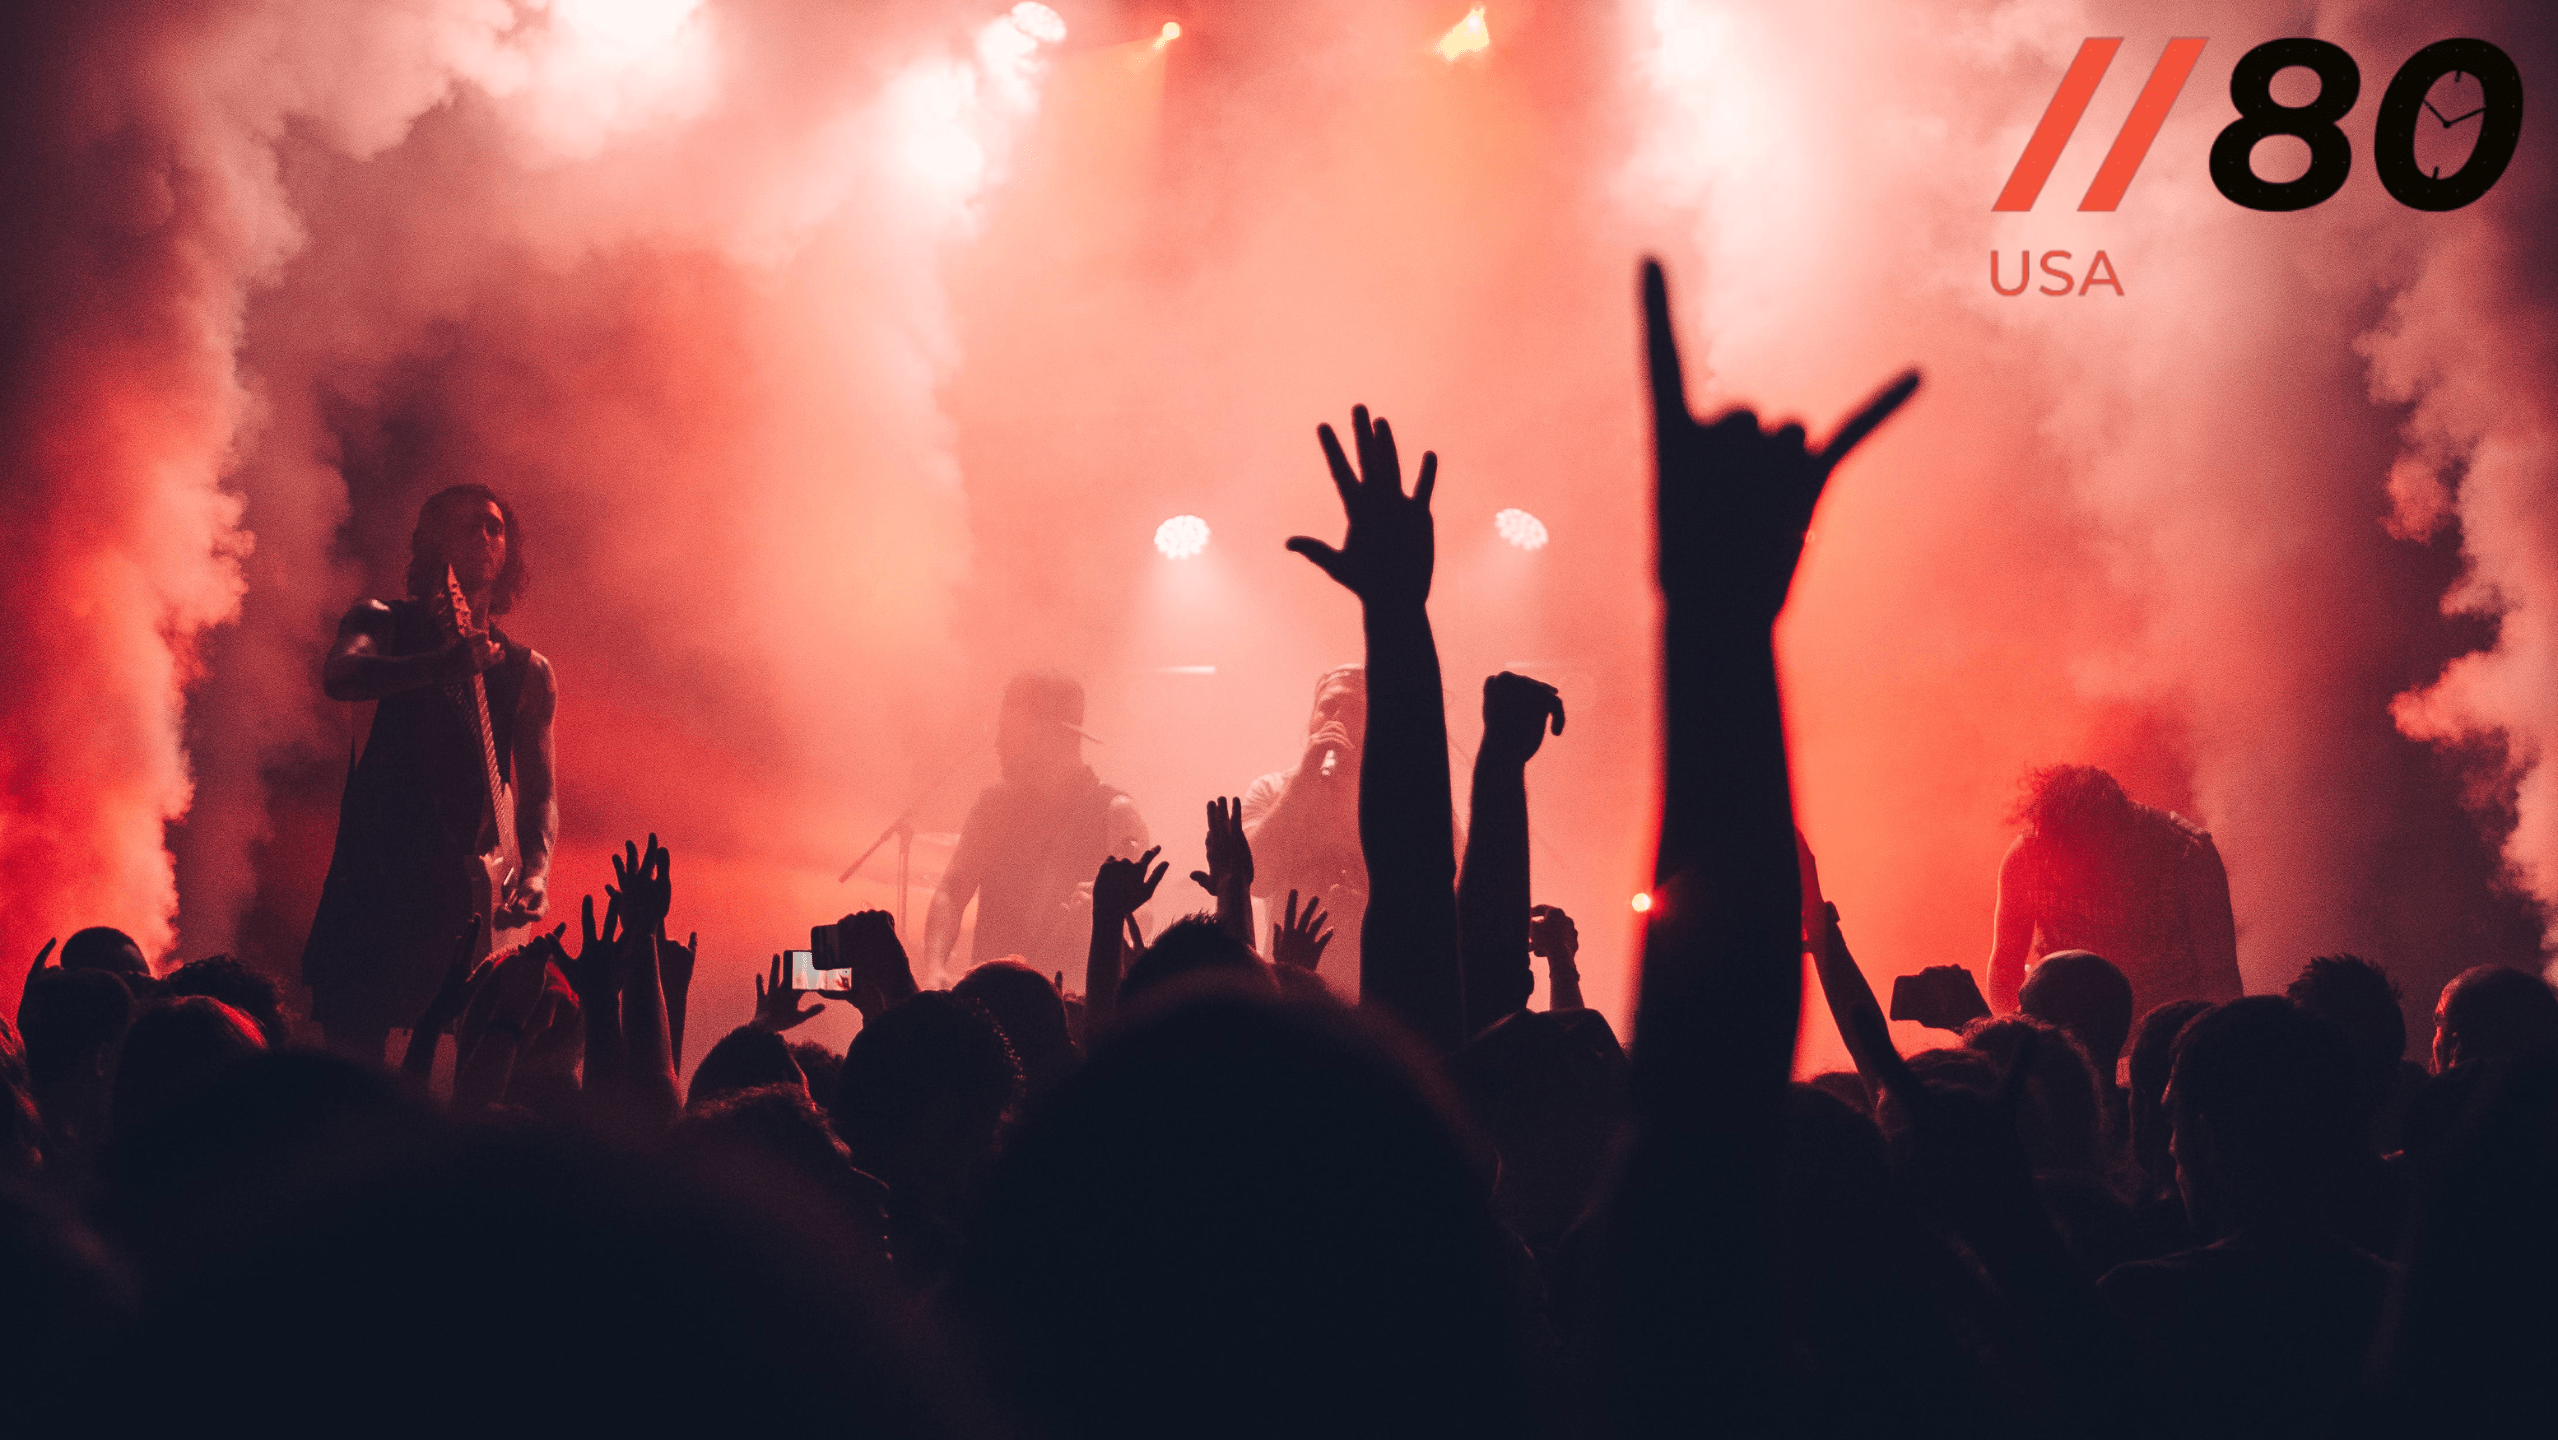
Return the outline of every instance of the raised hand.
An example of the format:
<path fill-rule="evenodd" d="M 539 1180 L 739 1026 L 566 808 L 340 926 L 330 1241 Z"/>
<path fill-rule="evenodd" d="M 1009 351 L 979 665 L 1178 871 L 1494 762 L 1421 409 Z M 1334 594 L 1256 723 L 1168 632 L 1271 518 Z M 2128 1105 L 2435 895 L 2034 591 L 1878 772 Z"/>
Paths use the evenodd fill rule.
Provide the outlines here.
<path fill-rule="evenodd" d="M 1565 725 L 1564 707 L 1555 686 L 1506 671 L 1487 678 L 1484 687 L 1484 752 L 1502 760 L 1523 764 L 1539 750 L 1550 721 L 1553 734 L 1559 736 Z"/>
<path fill-rule="evenodd" d="M 867 1017 L 886 1005 L 896 1004 L 918 992 L 909 959 L 895 930 L 894 918 L 884 910 L 868 910 L 844 917 L 838 924 L 840 954 L 852 975 L 852 989 L 839 997 L 852 1001 Z"/>
<path fill-rule="evenodd" d="M 592 895 L 581 897 L 581 947 L 572 958 L 559 943 L 566 930 L 564 923 L 536 944 L 547 942 L 583 1005 L 591 1013 L 618 1000 L 623 977 L 621 919 L 618 898 L 609 903 L 601 932 L 597 926 Z"/>
<path fill-rule="evenodd" d="M 1360 462 L 1354 470 L 1329 424 L 1318 426 L 1318 437 L 1345 510 L 1348 531 L 1339 550 L 1310 536 L 1288 539 L 1287 548 L 1307 558 L 1367 603 L 1396 602 L 1418 605 L 1428 597 L 1434 561 L 1434 531 L 1429 506 L 1437 469 L 1436 453 L 1425 453 L 1411 494 L 1404 493 L 1396 447 L 1389 424 L 1381 418 L 1372 425 L 1365 406 L 1354 406 L 1352 423 Z"/>
<path fill-rule="evenodd" d="M 1576 963 L 1578 941 L 1577 928 L 1569 915 L 1555 906 L 1539 905 L 1529 908 L 1529 946 L 1531 953 L 1546 959 L 1548 967 L 1549 1010 L 1574 1010 L 1586 1008 Z"/>
<path fill-rule="evenodd" d="M 1674 608 L 1687 602 L 1761 626 L 1771 625 L 1784 603 L 1814 508 L 1832 470 L 1919 388 L 1917 371 L 1906 371 L 1873 395 L 1818 452 L 1807 450 L 1804 427 L 1793 422 L 1769 432 L 1748 409 L 1734 409 L 1703 425 L 1689 411 L 1664 275 L 1658 261 L 1645 261 L 1643 291 L 1658 478 L 1658 555 L 1661 587 Z"/>
<path fill-rule="evenodd" d="M 1239 886 L 1248 894 L 1255 871 L 1250 844 L 1243 830 L 1240 798 L 1212 799 L 1206 806 L 1207 826 L 1205 848 L 1208 870 L 1191 872 L 1191 879 L 1213 895 L 1224 896 L 1229 886 Z"/>
<path fill-rule="evenodd" d="M 1162 847 L 1156 845 L 1134 860 L 1117 857 L 1106 858 L 1101 862 L 1093 883 L 1094 915 L 1106 918 L 1111 929 L 1148 903 L 1168 870 L 1168 863 L 1156 863 Z"/>
<path fill-rule="evenodd" d="M 1550 965 L 1569 969 L 1574 966 L 1578 944 L 1577 927 L 1567 912 L 1551 905 L 1537 905 L 1530 908 L 1529 946 L 1532 953 L 1548 960 Z"/>
<path fill-rule="evenodd" d="M 606 888 L 623 920 L 626 934 L 635 937 L 658 935 L 671 905 L 670 854 L 651 833 L 644 855 L 637 845 L 626 841 L 623 854 L 612 857 L 617 884 Z"/>
<path fill-rule="evenodd" d="M 784 957 L 774 954 L 769 963 L 769 980 L 763 975 L 755 976 L 755 1005 L 750 1025 L 780 1034 L 822 1014 L 824 1005 L 812 1002 L 805 1010 L 799 1008 L 800 998 L 808 993 L 790 986 Z"/>
<path fill-rule="evenodd" d="M 1323 953 L 1334 937 L 1320 898 L 1309 898 L 1300 912 L 1298 891 L 1290 889 L 1283 914 L 1272 926 L 1271 955 L 1274 962 L 1310 972 L 1317 970 Z"/>
<path fill-rule="evenodd" d="M 689 992 L 698 957 L 698 932 L 692 932 L 681 946 L 667 940 L 659 946 L 661 985 L 668 1012 L 672 1053 L 677 1065 L 681 1066 Z"/>
<path fill-rule="evenodd" d="M 1925 967 L 1915 975 L 1902 976 L 1895 979 L 1889 1018 L 1914 1021 L 1926 1027 L 1961 1034 L 1973 1020 L 1985 1018 L 1992 1013 L 1968 967 L 1950 964 Z"/>
<path fill-rule="evenodd" d="M 23 1014 L 26 995 L 33 989 L 37 977 L 45 971 L 59 943 L 59 936 L 47 940 L 31 963 L 22 985 L 19 1010 Z"/>

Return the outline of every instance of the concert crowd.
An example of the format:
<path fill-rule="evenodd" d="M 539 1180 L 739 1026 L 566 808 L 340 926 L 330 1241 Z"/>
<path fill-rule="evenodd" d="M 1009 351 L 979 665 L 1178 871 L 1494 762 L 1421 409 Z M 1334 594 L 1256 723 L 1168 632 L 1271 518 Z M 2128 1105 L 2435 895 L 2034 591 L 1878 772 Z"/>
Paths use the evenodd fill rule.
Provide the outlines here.
<path fill-rule="evenodd" d="M 1207 810 L 1209 908 L 1146 936 L 1136 919 L 1167 877 L 1123 796 L 1088 786 L 1044 809 L 990 790 L 961 845 L 980 907 L 973 955 L 953 953 L 965 890 L 938 896 L 929 938 L 870 910 L 836 923 L 822 991 L 779 956 L 757 980 L 754 1022 L 721 1037 L 685 1034 L 695 947 L 669 938 L 684 864 L 653 836 L 624 848 L 612 887 L 495 946 L 490 913 L 463 914 L 414 827 L 351 793 L 310 972 L 319 1013 L 295 1020 L 274 979 L 224 956 L 154 970 L 121 933 L 80 929 L 39 959 L 0 1043 L 0 1412 L 13 1435 L 239 1426 L 265 1431 L 998 1435 L 2545 1435 L 2558 1403 L 2558 993 L 2530 972 L 2481 966 L 2443 989 L 2433 1036 L 2409 1036 L 2392 979 L 2353 955 L 2305 957 L 2283 994 L 2240 995 L 2221 862 L 2203 833 L 2075 765 L 2040 775 L 2002 881 L 1996 957 L 1905 979 L 1892 1011 L 1948 1031 L 1946 1046 L 1902 1055 L 1848 943 L 1857 897 L 1825 893 L 1794 825 L 1772 632 L 1830 471 L 1917 388 L 1903 376 L 1819 447 L 1748 412 L 1692 417 L 1658 268 L 1644 276 L 1655 439 L 1665 747 L 1657 865 L 1632 1036 L 1581 1004 L 1572 920 L 1531 893 L 1527 773 L 1569 698 L 1522 675 L 1488 678 L 1462 831 L 1429 608 L 1435 456 L 1411 472 L 1385 419 L 1319 431 L 1347 538 L 1289 541 L 1362 607 L 1366 662 L 1322 679 L 1304 761 Z M 487 764 L 545 788 L 521 813 L 534 880 L 549 842 L 547 757 L 523 719 L 549 703 L 548 668 L 496 637 L 404 638 L 407 610 L 351 618 L 329 693 L 425 696 L 485 671 L 501 722 Z M 1007 692 L 1008 757 L 1074 768 L 1081 692 L 1040 675 Z M 1855 1068 L 1792 1080 L 1806 957 Z M 863 1017 L 844 1054 L 789 1035 L 831 1002 Z M 399 864 L 352 881 L 361 836 Z M 472 504 L 493 548 L 513 515 Z"/>

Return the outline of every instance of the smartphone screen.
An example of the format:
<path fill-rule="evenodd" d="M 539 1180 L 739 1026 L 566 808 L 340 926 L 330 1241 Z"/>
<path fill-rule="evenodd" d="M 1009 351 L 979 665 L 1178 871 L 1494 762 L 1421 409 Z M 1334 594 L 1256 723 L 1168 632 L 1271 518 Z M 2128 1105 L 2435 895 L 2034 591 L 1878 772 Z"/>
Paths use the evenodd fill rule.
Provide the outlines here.
<path fill-rule="evenodd" d="M 822 970 L 815 967 L 813 951 L 808 950 L 790 950 L 785 953 L 787 982 L 792 988 L 807 991 L 843 990 L 850 988 L 850 973 L 848 969 Z"/>

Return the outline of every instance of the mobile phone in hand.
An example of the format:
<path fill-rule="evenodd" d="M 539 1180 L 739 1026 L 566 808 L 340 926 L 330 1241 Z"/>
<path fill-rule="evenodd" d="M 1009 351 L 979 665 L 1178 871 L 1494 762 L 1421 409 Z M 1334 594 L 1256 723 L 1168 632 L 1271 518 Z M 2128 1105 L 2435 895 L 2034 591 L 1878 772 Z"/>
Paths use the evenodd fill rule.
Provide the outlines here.
<path fill-rule="evenodd" d="M 1924 968 L 1919 974 L 1896 978 L 1888 1017 L 1894 1020 L 1913 1020 L 1925 1026 L 1959 1033 L 1971 1020 L 1988 1016 L 1991 1012 L 1968 969 L 1955 964 Z"/>
<path fill-rule="evenodd" d="M 816 956 L 811 949 L 785 951 L 786 983 L 795 990 L 815 992 L 842 991 L 849 988 L 850 974 L 848 969 L 819 969 Z"/>

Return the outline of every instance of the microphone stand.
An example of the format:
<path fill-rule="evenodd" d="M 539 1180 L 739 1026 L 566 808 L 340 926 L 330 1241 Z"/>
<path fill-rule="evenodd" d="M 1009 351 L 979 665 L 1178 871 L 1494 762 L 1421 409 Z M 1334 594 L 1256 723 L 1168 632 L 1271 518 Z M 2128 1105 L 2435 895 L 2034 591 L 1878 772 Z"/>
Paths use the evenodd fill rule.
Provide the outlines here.
<path fill-rule="evenodd" d="M 901 937 L 912 935 L 908 922 L 911 849 L 915 832 L 914 817 L 968 761 L 964 758 L 946 767 L 891 823 L 838 877 L 838 884 L 847 883 L 880 848 L 893 838 L 897 841 L 898 886 L 899 891 L 898 929 Z"/>

